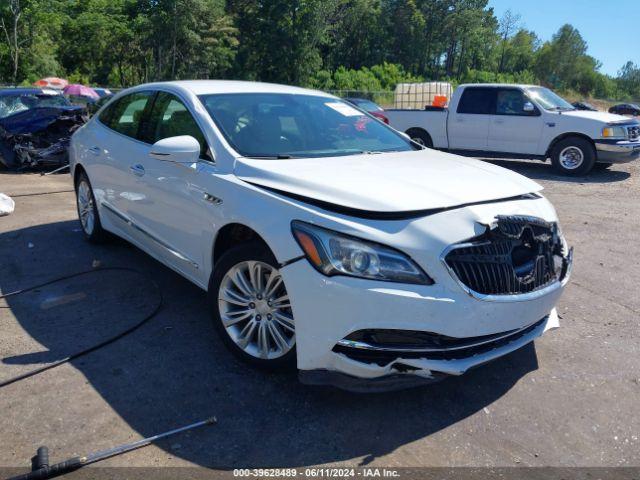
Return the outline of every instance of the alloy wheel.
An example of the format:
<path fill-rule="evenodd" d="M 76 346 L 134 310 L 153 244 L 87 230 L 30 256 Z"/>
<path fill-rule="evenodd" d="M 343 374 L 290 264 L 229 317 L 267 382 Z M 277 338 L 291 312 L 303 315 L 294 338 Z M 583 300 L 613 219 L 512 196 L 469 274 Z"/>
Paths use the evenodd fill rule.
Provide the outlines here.
<path fill-rule="evenodd" d="M 95 218 L 93 198 L 89 184 L 83 178 L 78 185 L 77 196 L 77 206 L 81 224 L 84 231 L 87 235 L 91 235 L 93 232 L 95 224 Z"/>
<path fill-rule="evenodd" d="M 289 298 L 281 274 L 275 267 L 261 261 L 243 261 L 232 267 L 225 275 L 220 285 L 218 296 L 218 305 L 221 321 L 228 335 L 238 347 L 251 356 L 262 359 L 277 359 L 288 353 L 295 346 L 295 326 Z"/>

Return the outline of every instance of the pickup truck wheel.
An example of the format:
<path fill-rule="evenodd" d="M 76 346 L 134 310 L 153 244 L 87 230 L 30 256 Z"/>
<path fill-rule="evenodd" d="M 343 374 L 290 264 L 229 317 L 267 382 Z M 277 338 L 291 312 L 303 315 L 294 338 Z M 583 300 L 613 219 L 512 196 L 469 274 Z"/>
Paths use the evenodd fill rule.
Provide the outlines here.
<path fill-rule="evenodd" d="M 84 236 L 89 242 L 96 243 L 101 243 L 107 240 L 110 236 L 102 227 L 95 199 L 90 182 L 86 174 L 82 171 L 77 179 L 75 188 L 76 192 L 76 200 L 78 215 Z"/>
<path fill-rule="evenodd" d="M 221 256 L 215 267 L 210 279 L 208 293 L 214 325 L 225 345 L 230 351 L 243 361 L 259 368 L 270 370 L 289 370 L 296 366 L 295 325 L 287 290 L 278 268 L 278 264 L 270 250 L 263 243 L 249 242 L 238 246 L 229 250 Z"/>
<path fill-rule="evenodd" d="M 552 163 L 557 170 L 564 174 L 574 176 L 586 175 L 594 166 L 596 159 L 596 153 L 594 147 L 588 140 L 578 137 L 570 137 L 557 142 L 554 146 L 551 153 L 551 157 Z"/>
<path fill-rule="evenodd" d="M 417 128 L 412 128 L 408 130 L 407 129 L 406 133 L 413 141 L 427 148 L 432 148 L 433 144 L 432 140 L 429 134 L 425 131 L 421 129 Z"/>

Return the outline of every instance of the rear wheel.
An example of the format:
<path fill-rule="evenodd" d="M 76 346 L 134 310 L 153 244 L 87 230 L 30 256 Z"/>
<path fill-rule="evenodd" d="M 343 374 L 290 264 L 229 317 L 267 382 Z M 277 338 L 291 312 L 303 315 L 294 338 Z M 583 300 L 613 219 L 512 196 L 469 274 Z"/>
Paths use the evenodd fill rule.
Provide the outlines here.
<path fill-rule="evenodd" d="M 263 243 L 253 242 L 240 245 L 227 251 L 217 263 L 209 283 L 209 300 L 215 327 L 229 350 L 245 362 L 260 368 L 271 369 L 289 369 L 295 367 L 296 354 L 295 347 L 295 324 L 287 291 L 274 256 Z"/>
<path fill-rule="evenodd" d="M 102 227 L 95 199 L 90 182 L 85 172 L 81 172 L 78 177 L 76 183 L 76 201 L 78 214 L 83 233 L 87 240 L 94 243 L 100 243 L 104 241 L 108 238 L 108 234 Z"/>
<path fill-rule="evenodd" d="M 427 148 L 433 148 L 433 142 L 429 134 L 425 130 L 418 128 L 412 128 L 407 130 L 406 134 L 415 142 Z"/>
<path fill-rule="evenodd" d="M 580 137 L 570 137 L 561 140 L 555 144 L 551 152 L 552 165 L 560 172 L 566 175 L 578 176 L 587 174 L 594 166 L 596 159 L 596 152 L 590 141 Z"/>

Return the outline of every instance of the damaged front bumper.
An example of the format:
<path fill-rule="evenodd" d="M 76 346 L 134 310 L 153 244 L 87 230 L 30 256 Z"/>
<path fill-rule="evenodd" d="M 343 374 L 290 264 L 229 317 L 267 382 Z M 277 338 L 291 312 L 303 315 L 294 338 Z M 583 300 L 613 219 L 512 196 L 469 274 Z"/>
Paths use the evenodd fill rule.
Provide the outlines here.
<path fill-rule="evenodd" d="M 71 135 L 86 122 L 87 118 L 84 114 L 77 113 L 63 114 L 51 120 L 43 126 L 40 122 L 33 124 L 34 131 L 29 131 L 29 126 L 19 125 L 14 126 L 8 118 L 0 127 L 0 163 L 4 164 L 6 168 L 23 169 L 41 167 L 59 167 L 68 164 L 68 149 Z"/>
<path fill-rule="evenodd" d="M 502 335 L 498 338 L 459 349 L 457 357 L 455 351 L 447 350 L 447 356 L 451 358 L 427 358 L 431 356 L 442 356 L 442 352 L 426 351 L 422 353 L 418 350 L 404 351 L 395 347 L 384 347 L 346 341 L 338 342 L 340 355 L 335 361 L 335 370 L 318 369 L 314 370 L 300 370 L 299 375 L 300 382 L 310 385 L 334 386 L 345 390 L 364 393 L 390 391 L 420 386 L 439 381 L 450 376 L 459 376 L 471 369 L 501 357 L 518 349 L 538 338 L 545 332 L 559 326 L 558 316 L 555 308 L 544 318 L 530 326 Z M 381 366 L 375 360 L 389 361 Z M 473 353 L 473 349 L 480 349 L 479 353 Z M 350 357 L 360 357 L 360 361 Z M 352 373 L 346 375 L 345 370 Z"/>
<path fill-rule="evenodd" d="M 562 239 L 562 266 L 558 265 L 560 273 L 556 280 L 540 282 L 540 288 L 514 291 L 510 283 L 509 294 L 479 294 L 486 285 L 472 285 L 476 291 L 467 288 L 437 253 L 447 253 L 449 247 L 476 239 L 492 241 L 494 234 L 487 236 L 486 230 L 497 217 L 495 205 L 481 205 L 414 220 L 401 228 L 394 224 L 394 231 L 407 232 L 407 236 L 390 243 L 398 246 L 420 265 L 436 282 L 430 285 L 392 283 L 341 276 L 326 277 L 318 272 L 304 259 L 286 265 L 281 270 L 291 300 L 296 322 L 297 361 L 301 381 L 310 384 L 332 385 L 355 391 L 375 391 L 399 389 L 431 382 L 449 376 L 456 376 L 511 352 L 531 342 L 548 330 L 558 326 L 556 306 L 570 277 L 573 258 L 572 251 Z M 523 242 L 543 242 L 547 235 L 529 234 L 529 230 L 554 225 L 557 219 L 549 203 L 541 199 L 506 202 L 498 208 L 514 220 L 513 226 L 524 220 L 528 227 L 510 232 Z M 480 251 L 475 254 L 465 253 L 466 257 L 455 257 L 455 261 L 501 260 L 500 254 L 488 255 Z M 500 281 L 496 271 L 483 268 L 477 276 Z M 560 242 L 557 229 L 551 229 L 549 240 L 554 246 Z M 547 222 L 533 222 L 534 216 Z M 538 276 L 534 275 L 530 279 L 533 283 Z"/>

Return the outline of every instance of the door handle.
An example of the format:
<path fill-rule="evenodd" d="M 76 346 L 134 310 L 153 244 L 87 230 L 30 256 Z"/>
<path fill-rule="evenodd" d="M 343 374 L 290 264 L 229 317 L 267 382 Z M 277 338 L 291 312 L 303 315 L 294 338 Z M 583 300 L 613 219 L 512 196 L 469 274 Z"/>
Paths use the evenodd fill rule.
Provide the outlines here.
<path fill-rule="evenodd" d="M 130 170 L 134 175 L 138 176 L 142 176 L 145 174 L 145 170 L 143 166 L 140 164 L 130 165 Z"/>
<path fill-rule="evenodd" d="M 495 119 L 494 122 L 496 124 L 504 124 L 504 120 L 502 119 Z"/>
<path fill-rule="evenodd" d="M 92 146 L 94 147 L 89 148 L 89 152 L 96 156 L 101 154 L 102 150 L 101 148 L 97 146 Z"/>

